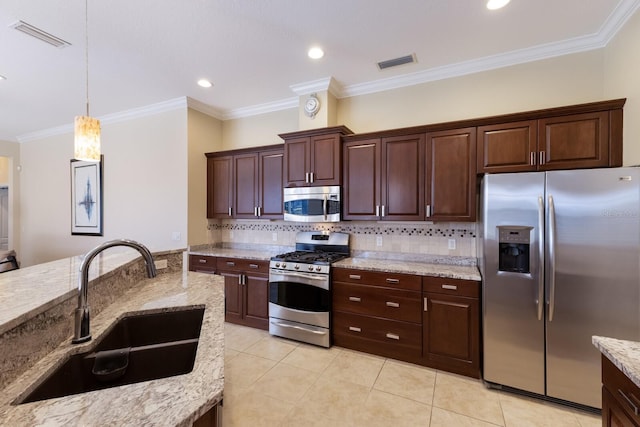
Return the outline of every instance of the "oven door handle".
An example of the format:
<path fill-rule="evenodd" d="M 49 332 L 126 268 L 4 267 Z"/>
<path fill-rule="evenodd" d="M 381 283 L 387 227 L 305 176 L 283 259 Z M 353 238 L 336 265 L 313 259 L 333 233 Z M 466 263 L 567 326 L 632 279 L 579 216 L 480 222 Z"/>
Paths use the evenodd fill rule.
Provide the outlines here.
<path fill-rule="evenodd" d="M 313 280 L 322 281 L 326 281 L 328 276 L 324 275 L 320 276 L 316 275 L 302 273 L 288 272 L 278 272 L 277 275 L 284 277 L 298 277 Z"/>
<path fill-rule="evenodd" d="M 318 331 L 305 328 L 295 325 L 290 325 L 278 322 L 273 322 L 273 321 L 270 323 L 276 326 L 288 328 L 301 330 L 307 332 L 313 333 L 319 335 L 324 335 L 328 332 L 324 331 Z"/>

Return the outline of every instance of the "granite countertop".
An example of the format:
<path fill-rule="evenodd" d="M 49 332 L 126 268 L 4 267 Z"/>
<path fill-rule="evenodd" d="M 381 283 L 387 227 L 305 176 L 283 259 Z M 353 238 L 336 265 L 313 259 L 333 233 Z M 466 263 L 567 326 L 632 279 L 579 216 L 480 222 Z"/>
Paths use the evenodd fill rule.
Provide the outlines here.
<path fill-rule="evenodd" d="M 71 425 L 104 426 L 142 425 L 151 426 L 189 426 L 221 400 L 224 384 L 224 279 L 215 275 L 180 271 L 160 274 L 155 278 L 141 280 L 92 318 L 91 329 L 93 339 L 86 343 L 74 345 L 70 343 L 73 322 L 69 316 L 69 337 L 32 367 L 0 391 L 0 425 L 39 425 L 56 426 Z M 176 310 L 185 307 L 205 307 L 204 316 L 193 372 L 187 374 L 20 405 L 10 404 L 17 398 L 31 391 L 37 380 L 61 364 L 65 356 L 90 350 L 112 323 L 128 313 L 141 311 L 156 312 Z M 21 300 L 10 310 L 3 309 L 0 325 L 5 331 L 20 318 L 31 317 L 42 311 L 42 306 L 51 306 L 69 292 L 77 292 L 75 281 L 80 260 L 73 258 L 23 269 L 20 278 L 24 280 L 33 276 L 48 281 L 49 290 L 42 289 L 14 291 L 5 288 L 0 278 L 0 300 L 7 301 L 8 294 L 23 298 L 30 292 L 39 299 L 30 305 Z M 118 253 L 105 256 L 100 262 L 96 257 L 96 269 L 89 277 L 95 277 L 100 273 L 126 276 L 127 261 L 138 257 L 135 252 L 130 254 Z M 91 304 L 91 289 L 88 300 Z"/>
<path fill-rule="evenodd" d="M 613 338 L 597 336 L 593 336 L 592 341 L 595 346 L 638 387 L 640 387 L 640 342 L 634 341 L 622 340 Z"/>
<path fill-rule="evenodd" d="M 480 281 L 481 277 L 477 266 L 433 263 L 410 261 L 388 260 L 384 259 L 355 257 L 345 259 L 332 264 L 333 267 L 342 268 L 361 269 L 393 273 L 402 273 L 418 275 L 451 278 L 467 280 Z"/>
<path fill-rule="evenodd" d="M 480 281 L 481 276 L 475 263 L 475 259 L 460 259 L 453 257 L 431 257 L 397 253 L 389 254 L 385 253 L 354 251 L 352 257 L 333 263 L 332 266 L 338 268 L 344 268 L 363 269 L 375 271 L 399 273 Z M 263 260 L 268 260 L 277 254 L 295 250 L 291 248 L 266 246 L 262 249 L 234 248 L 221 248 L 205 245 L 190 249 L 190 254 L 208 256 Z"/>

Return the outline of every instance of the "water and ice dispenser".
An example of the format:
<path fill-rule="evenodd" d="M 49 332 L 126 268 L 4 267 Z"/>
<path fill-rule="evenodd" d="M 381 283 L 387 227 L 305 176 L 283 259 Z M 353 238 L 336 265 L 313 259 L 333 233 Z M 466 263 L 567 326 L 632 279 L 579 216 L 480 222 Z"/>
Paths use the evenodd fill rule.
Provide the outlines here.
<path fill-rule="evenodd" d="M 520 273 L 530 273 L 530 236 L 532 227 L 518 226 L 498 226 L 499 260 L 498 269 L 500 271 Z"/>

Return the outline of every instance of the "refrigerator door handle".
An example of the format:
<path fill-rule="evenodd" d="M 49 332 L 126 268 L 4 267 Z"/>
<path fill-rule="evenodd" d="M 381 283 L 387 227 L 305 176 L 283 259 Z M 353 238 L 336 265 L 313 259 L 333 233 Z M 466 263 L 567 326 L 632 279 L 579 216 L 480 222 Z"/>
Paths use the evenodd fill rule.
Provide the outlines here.
<path fill-rule="evenodd" d="M 553 196 L 548 196 L 549 216 L 549 232 L 548 234 L 549 238 L 548 242 L 549 246 L 549 264 L 550 268 L 549 281 L 549 312 L 548 317 L 550 323 L 553 319 L 555 304 L 555 270 L 556 264 L 555 255 L 556 237 L 555 235 L 556 231 L 555 210 Z"/>
<path fill-rule="evenodd" d="M 538 250 L 538 290 L 536 303 L 537 305 L 537 316 L 539 321 L 541 321 L 543 317 L 544 299 L 544 257 L 544 201 L 542 196 L 538 196 L 538 235 L 539 239 Z"/>

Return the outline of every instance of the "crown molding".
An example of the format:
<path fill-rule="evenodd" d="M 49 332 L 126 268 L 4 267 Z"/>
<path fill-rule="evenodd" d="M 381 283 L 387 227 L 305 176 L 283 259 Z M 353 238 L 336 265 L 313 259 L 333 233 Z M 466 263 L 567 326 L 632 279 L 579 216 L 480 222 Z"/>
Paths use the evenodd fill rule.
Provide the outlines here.
<path fill-rule="evenodd" d="M 226 120 L 247 117 L 294 108 L 298 108 L 299 104 L 299 98 L 295 97 L 273 102 L 247 107 L 230 110 L 223 114 L 222 120 Z"/>
<path fill-rule="evenodd" d="M 192 98 L 186 96 L 187 102 L 187 106 L 190 108 L 212 117 L 219 120 L 223 120 L 224 114 L 222 111 L 202 102 Z"/>
<path fill-rule="evenodd" d="M 317 80 L 291 85 L 290 88 L 297 96 L 302 96 L 318 92 L 327 91 L 337 98 L 342 97 L 342 86 L 332 77 L 327 77 Z"/>
<path fill-rule="evenodd" d="M 177 98 L 145 106 L 105 115 L 96 118 L 100 120 L 101 125 L 106 125 L 131 120 L 137 118 L 159 114 L 165 112 L 181 109 L 186 109 L 188 105 L 186 96 Z M 16 138 L 19 143 L 28 142 L 68 133 L 73 133 L 74 129 L 73 124 L 67 124 L 43 130 L 20 135 Z"/>

